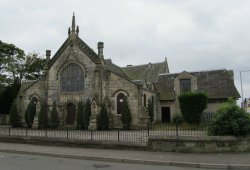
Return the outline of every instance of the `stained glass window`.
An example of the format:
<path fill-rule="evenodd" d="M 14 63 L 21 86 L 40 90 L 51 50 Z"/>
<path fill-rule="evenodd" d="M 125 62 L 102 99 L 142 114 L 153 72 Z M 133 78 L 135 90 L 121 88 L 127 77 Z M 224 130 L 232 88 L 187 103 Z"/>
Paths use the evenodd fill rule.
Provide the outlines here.
<path fill-rule="evenodd" d="M 64 92 L 68 92 L 83 91 L 84 87 L 84 73 L 82 69 L 79 65 L 73 63 L 64 68 L 64 69 L 61 74 L 61 91 Z"/>

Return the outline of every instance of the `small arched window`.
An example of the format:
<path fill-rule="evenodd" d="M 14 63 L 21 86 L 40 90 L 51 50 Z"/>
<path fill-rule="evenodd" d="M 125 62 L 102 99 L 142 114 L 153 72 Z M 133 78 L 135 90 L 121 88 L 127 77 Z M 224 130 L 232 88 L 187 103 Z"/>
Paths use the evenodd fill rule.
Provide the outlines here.
<path fill-rule="evenodd" d="M 83 91 L 84 87 L 84 73 L 82 69 L 79 65 L 72 63 L 65 68 L 63 70 L 61 74 L 61 91 L 64 92 L 68 92 Z"/>

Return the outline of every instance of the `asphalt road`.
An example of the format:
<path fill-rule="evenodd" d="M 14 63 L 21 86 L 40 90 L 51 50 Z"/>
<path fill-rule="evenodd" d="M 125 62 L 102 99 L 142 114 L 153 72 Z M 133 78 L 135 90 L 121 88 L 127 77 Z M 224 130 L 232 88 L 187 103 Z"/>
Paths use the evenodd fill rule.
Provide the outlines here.
<path fill-rule="evenodd" d="M 153 170 L 199 170 L 201 169 L 194 168 L 166 166 L 150 165 L 133 164 L 121 163 L 107 162 L 95 161 L 75 159 L 63 158 L 44 156 L 30 155 L 20 154 L 8 153 L 0 152 L 0 170 L 100 170 Z"/>

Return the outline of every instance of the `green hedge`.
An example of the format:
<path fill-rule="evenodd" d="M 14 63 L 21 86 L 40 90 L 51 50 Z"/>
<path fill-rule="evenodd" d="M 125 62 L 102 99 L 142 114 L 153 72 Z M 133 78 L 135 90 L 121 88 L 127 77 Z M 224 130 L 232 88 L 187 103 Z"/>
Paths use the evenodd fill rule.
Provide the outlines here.
<path fill-rule="evenodd" d="M 28 128 L 32 128 L 32 123 L 33 125 L 34 118 L 36 114 L 36 104 L 34 103 L 35 101 L 33 97 L 30 101 L 30 102 L 27 106 L 27 108 L 25 112 L 25 121 Z"/>
<path fill-rule="evenodd" d="M 90 99 L 86 99 L 88 100 L 85 102 L 83 113 L 83 127 L 86 131 L 88 128 L 91 114 L 91 104 Z"/>
<path fill-rule="evenodd" d="M 39 113 L 38 120 L 39 128 L 47 128 L 48 126 L 48 112 L 49 108 L 47 107 L 49 107 L 47 103 L 47 102 L 44 101 L 41 106 L 41 109 Z"/>
<path fill-rule="evenodd" d="M 98 121 L 98 125 L 99 123 L 98 128 L 100 130 L 108 130 L 109 128 L 109 121 L 107 111 L 106 105 L 104 102 L 101 107 L 100 113 L 100 117 Z"/>
<path fill-rule="evenodd" d="M 77 125 L 77 129 L 83 129 L 84 125 L 83 127 L 84 123 L 83 117 L 84 111 L 83 113 L 84 109 L 84 105 L 82 101 L 80 101 L 79 103 L 78 101 L 77 112 L 77 116 L 76 121 Z"/>
<path fill-rule="evenodd" d="M 207 106 L 207 101 L 208 99 L 206 94 L 199 92 L 188 92 L 180 95 L 178 98 L 180 104 L 180 108 L 182 115 L 186 122 L 193 124 L 194 123 L 199 123 L 201 116 L 202 113 Z"/>
<path fill-rule="evenodd" d="M 128 130 L 130 129 L 132 119 L 131 114 L 131 113 L 128 103 L 127 98 L 125 98 L 124 103 L 125 106 L 123 112 L 121 116 L 121 120 L 123 124 L 123 129 Z"/>
<path fill-rule="evenodd" d="M 21 119 L 18 112 L 15 100 L 12 104 L 9 115 L 10 116 L 9 121 L 10 125 L 12 125 L 12 127 L 20 127 L 21 125 Z"/>
<path fill-rule="evenodd" d="M 236 102 L 231 99 L 230 100 L 222 105 L 221 106 L 218 111 L 214 114 L 208 126 L 208 134 L 211 135 L 218 135 L 223 136 L 225 135 L 242 136 L 250 135 L 250 118 L 249 113 L 246 112 L 238 106 L 237 107 Z"/>
<path fill-rule="evenodd" d="M 56 101 L 54 101 L 53 104 L 51 112 L 51 120 L 52 128 L 57 128 L 58 127 L 60 122 L 59 121 L 58 113 L 57 110 Z"/>

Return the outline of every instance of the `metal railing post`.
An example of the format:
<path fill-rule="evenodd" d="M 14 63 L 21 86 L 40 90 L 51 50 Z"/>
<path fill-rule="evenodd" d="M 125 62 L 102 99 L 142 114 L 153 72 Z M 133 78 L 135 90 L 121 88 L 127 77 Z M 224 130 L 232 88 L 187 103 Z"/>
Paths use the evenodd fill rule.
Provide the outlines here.
<path fill-rule="evenodd" d="M 178 137 L 179 136 L 178 129 L 178 118 L 176 121 L 176 136 Z"/>
<path fill-rule="evenodd" d="M 120 141 L 119 134 L 119 129 L 118 132 L 118 143 Z"/>
<path fill-rule="evenodd" d="M 9 127 L 9 136 L 11 136 L 10 129 L 12 127 Z"/>
<path fill-rule="evenodd" d="M 25 134 L 27 138 L 27 132 L 28 134 L 27 130 L 28 132 L 28 128 L 26 126 L 26 130 Z"/>
<path fill-rule="evenodd" d="M 67 140 L 69 136 L 68 136 L 68 128 L 66 132 L 67 132 L 66 134 L 67 136 Z"/>
<path fill-rule="evenodd" d="M 148 137 L 149 135 L 149 129 L 150 131 L 149 122 L 147 127 Z"/>

